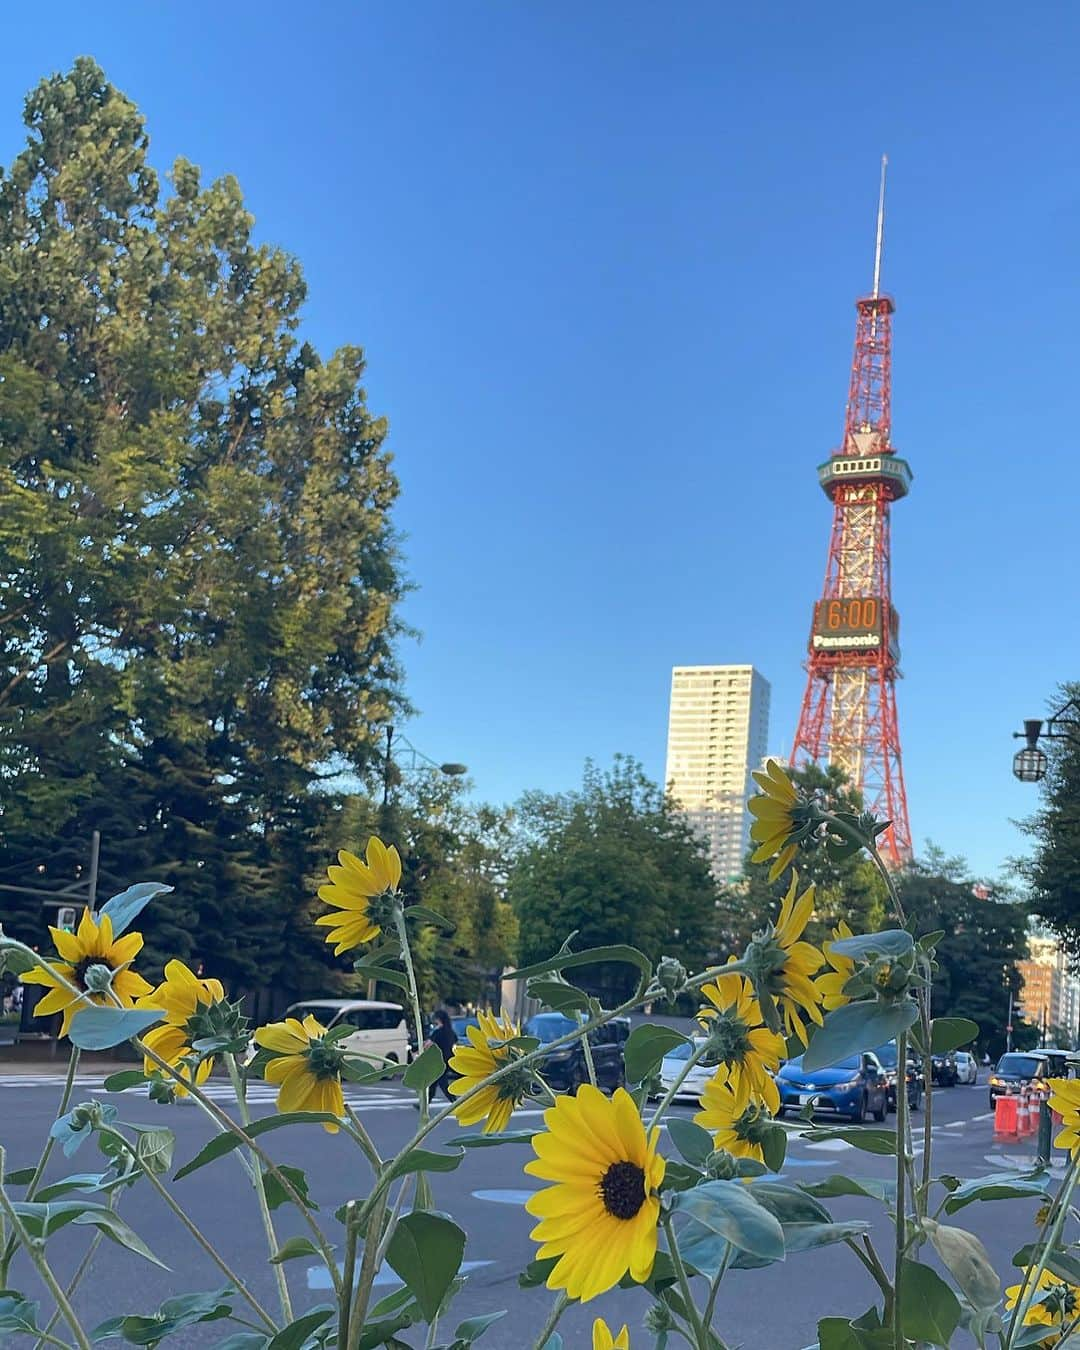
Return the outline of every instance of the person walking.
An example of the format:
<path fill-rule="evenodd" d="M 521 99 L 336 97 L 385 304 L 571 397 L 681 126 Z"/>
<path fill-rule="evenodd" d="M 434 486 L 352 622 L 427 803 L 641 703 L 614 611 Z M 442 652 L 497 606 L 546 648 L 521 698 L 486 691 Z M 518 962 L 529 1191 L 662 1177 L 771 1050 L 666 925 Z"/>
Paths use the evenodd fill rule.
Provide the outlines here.
<path fill-rule="evenodd" d="M 430 1035 L 430 1041 L 440 1050 L 445 1064 L 448 1064 L 458 1040 L 449 1015 L 445 1009 L 438 1009 L 435 1014 L 435 1026 Z M 444 1095 L 449 1102 L 454 1100 L 449 1091 L 451 1077 L 449 1069 L 445 1068 L 443 1074 L 429 1086 L 429 1101 L 433 1100 L 438 1089 L 442 1089 Z"/>

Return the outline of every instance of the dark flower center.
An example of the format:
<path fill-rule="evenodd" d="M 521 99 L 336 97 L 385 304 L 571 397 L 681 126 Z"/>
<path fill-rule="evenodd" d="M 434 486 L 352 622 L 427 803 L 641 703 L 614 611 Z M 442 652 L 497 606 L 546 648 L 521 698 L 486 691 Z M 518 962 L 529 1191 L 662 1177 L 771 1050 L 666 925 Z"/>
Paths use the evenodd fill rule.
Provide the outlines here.
<path fill-rule="evenodd" d="M 610 1214 L 622 1220 L 629 1220 L 636 1216 L 645 1202 L 645 1178 L 643 1169 L 631 1162 L 618 1162 L 611 1165 L 600 1180 L 600 1190 L 605 1207 Z"/>
<path fill-rule="evenodd" d="M 102 965 L 109 969 L 113 969 L 109 963 L 99 956 L 86 956 L 74 967 L 72 982 L 82 990 L 86 990 L 86 982 L 85 978 L 86 972 L 92 965 Z"/>

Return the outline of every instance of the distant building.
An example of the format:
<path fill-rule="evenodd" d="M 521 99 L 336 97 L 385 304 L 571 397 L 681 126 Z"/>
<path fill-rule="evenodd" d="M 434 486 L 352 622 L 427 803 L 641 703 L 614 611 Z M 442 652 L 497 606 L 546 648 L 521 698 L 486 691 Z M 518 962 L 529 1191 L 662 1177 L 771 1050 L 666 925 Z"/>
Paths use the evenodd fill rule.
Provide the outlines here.
<path fill-rule="evenodd" d="M 770 685 L 751 665 L 722 665 L 714 666 L 677 666 L 672 671 L 665 782 L 692 825 L 708 847 L 713 873 L 722 882 L 742 876 L 744 857 L 750 842 L 747 798 L 755 789 L 750 774 L 764 762 L 767 749 Z"/>
<path fill-rule="evenodd" d="M 1080 1029 L 1080 980 L 1070 972 L 1068 962 L 1057 938 L 1046 933 L 1034 933 L 1028 939 L 1028 959 L 1016 963 L 1023 982 L 1020 999 L 1026 1023 L 1039 1027 L 1041 1038 L 1047 1038 L 1053 1028 L 1061 1028 L 1067 1035 L 1070 1044 L 1066 1048 L 1072 1048 Z"/>

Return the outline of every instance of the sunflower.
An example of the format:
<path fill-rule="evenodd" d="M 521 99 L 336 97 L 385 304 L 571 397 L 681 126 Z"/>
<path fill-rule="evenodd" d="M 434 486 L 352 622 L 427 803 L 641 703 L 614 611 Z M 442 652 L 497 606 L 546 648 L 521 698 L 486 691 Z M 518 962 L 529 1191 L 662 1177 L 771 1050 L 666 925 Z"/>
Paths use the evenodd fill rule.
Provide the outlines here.
<path fill-rule="evenodd" d="M 629 1350 L 629 1338 L 628 1327 L 624 1324 L 618 1334 L 614 1335 L 603 1318 L 596 1318 L 593 1325 L 592 1334 L 592 1350 Z"/>
<path fill-rule="evenodd" d="M 264 1067 L 264 1078 L 268 1082 L 280 1085 L 276 1108 L 283 1113 L 306 1110 L 328 1112 L 340 1118 L 346 1114 L 340 1078 L 344 1055 L 332 1042 L 325 1042 L 326 1030 L 310 1013 L 302 1021 L 292 1018 L 259 1028 L 254 1037 L 257 1044 L 275 1055 Z M 327 1132 L 336 1133 L 339 1126 L 325 1121 L 323 1127 Z"/>
<path fill-rule="evenodd" d="M 814 983 L 823 1006 L 826 1010 L 832 1010 L 848 1003 L 850 998 L 841 992 L 854 971 L 854 959 L 832 952 L 832 943 L 854 936 L 845 920 L 840 920 L 837 926 L 832 932 L 832 941 L 824 942 L 821 950 L 831 970 L 817 977 Z"/>
<path fill-rule="evenodd" d="M 745 1107 L 739 1107 L 734 1093 L 728 1083 L 715 1076 L 706 1083 L 701 1095 L 702 1108 L 693 1118 L 695 1122 L 713 1134 L 715 1151 L 724 1150 L 736 1157 L 745 1157 L 764 1163 L 763 1141 L 772 1123 L 772 1118 L 762 1101 L 752 1098 Z"/>
<path fill-rule="evenodd" d="M 808 1040 L 804 1018 L 808 1018 L 820 1026 L 823 1020 L 819 1004 L 821 994 L 812 979 L 824 961 L 821 953 L 813 944 L 799 940 L 813 912 L 815 888 L 812 883 L 801 896 L 797 896 L 798 875 L 793 871 L 788 891 L 784 898 L 777 921 L 770 932 L 752 942 L 747 954 L 756 948 L 755 957 L 762 971 L 762 983 L 777 1005 L 789 1037 L 794 1034 L 805 1047 Z"/>
<path fill-rule="evenodd" d="M 1068 1148 L 1072 1154 L 1080 1150 L 1080 1079 L 1066 1079 L 1054 1078 L 1046 1081 L 1050 1090 L 1049 1105 L 1052 1110 L 1059 1113 L 1065 1128 L 1059 1133 L 1054 1141 L 1055 1147 Z"/>
<path fill-rule="evenodd" d="M 139 1002 L 139 1007 L 155 1007 L 165 1010 L 164 1023 L 153 1028 L 142 1036 L 146 1046 L 178 1070 L 187 1081 L 191 1082 L 191 1067 L 186 1061 L 193 1055 L 192 1042 L 212 1033 L 206 1013 L 216 1005 L 225 1003 L 224 989 L 218 980 L 198 978 L 182 961 L 173 959 L 164 967 L 164 982 Z M 214 1060 L 210 1057 L 200 1061 L 195 1071 L 194 1083 L 201 1085 L 211 1073 Z M 148 1075 L 158 1067 L 152 1059 L 144 1058 L 144 1072 Z M 186 1088 L 177 1085 L 177 1095 L 186 1095 Z"/>
<path fill-rule="evenodd" d="M 762 1098 L 774 1114 L 779 1108 L 779 1093 L 771 1072 L 777 1070 L 785 1050 L 785 1043 L 782 1037 L 763 1026 L 760 1006 L 748 981 L 738 974 L 722 975 L 713 983 L 703 985 L 701 991 L 713 1006 L 700 1008 L 697 1018 L 709 1036 L 711 1056 L 720 1060 L 714 1078 L 729 1085 L 740 1109 L 749 1104 L 752 1095 Z"/>
<path fill-rule="evenodd" d="M 627 1271 L 639 1283 L 648 1279 L 655 1261 L 660 1204 L 657 1192 L 665 1173 L 665 1160 L 656 1152 L 659 1128 L 646 1132 L 632 1097 L 620 1087 L 609 1100 L 596 1088 L 585 1083 L 574 1096 L 562 1095 L 544 1115 L 546 1130 L 533 1137 L 532 1145 L 538 1157 L 524 1166 L 528 1174 L 556 1183 L 530 1196 L 525 1209 L 540 1220 L 529 1235 L 540 1244 L 537 1259 L 560 1257 L 548 1276 L 546 1284 L 584 1302 L 613 1288 Z"/>
<path fill-rule="evenodd" d="M 504 1017 L 502 1022 L 489 1012 L 481 1012 L 477 1015 L 480 1026 L 467 1028 L 468 1045 L 458 1044 L 450 1057 L 449 1068 L 459 1075 L 450 1085 L 451 1095 L 461 1096 L 475 1088 L 486 1078 L 521 1054 L 503 1043 L 520 1035 L 520 1027 Z M 470 1101 L 457 1108 L 455 1114 L 461 1125 L 471 1125 L 485 1119 L 483 1133 L 501 1132 L 506 1129 L 514 1109 L 527 1095 L 533 1076 L 528 1068 L 509 1073 L 499 1080 L 482 1088 Z"/>
<path fill-rule="evenodd" d="M 1044 1326 L 1060 1329 L 1075 1318 L 1080 1311 L 1080 1288 L 1071 1285 L 1044 1269 L 1040 1274 L 1034 1293 L 1039 1297 L 1030 1303 L 1024 1317 L 1024 1326 Z M 1008 1311 L 1014 1309 L 1020 1300 L 1022 1285 L 1018 1284 L 1005 1289 L 1005 1306 Z M 1051 1345 L 1055 1341 L 1048 1337 L 1041 1345 Z"/>
<path fill-rule="evenodd" d="M 797 852 L 797 837 L 804 824 L 798 817 L 801 807 L 800 799 L 792 783 L 776 760 L 769 759 L 763 771 L 754 771 L 752 776 L 762 789 L 764 795 L 754 796 L 748 802 L 749 810 L 756 818 L 750 829 L 751 837 L 758 845 L 750 861 L 757 863 L 766 861 L 776 855 L 769 873 L 769 882 L 775 881 L 787 868 Z"/>
<path fill-rule="evenodd" d="M 107 991 L 88 990 L 85 973 L 93 966 L 103 966 L 112 973 L 111 992 L 124 1008 L 132 1008 L 136 1000 L 151 992 L 152 986 L 128 966 L 142 948 L 144 940 L 139 932 L 130 932 L 114 940 L 111 918 L 102 912 L 96 921 L 88 907 L 83 912 L 76 934 L 51 926 L 49 930 L 61 961 L 47 966 L 39 966 L 21 976 L 23 983 L 47 986 L 51 990 L 35 1006 L 34 1015 L 40 1018 L 62 1012 L 61 1036 L 68 1034 L 72 1018 L 88 1004 L 109 1005 L 112 1001 Z M 67 985 L 73 986 L 81 992 L 76 994 Z"/>
<path fill-rule="evenodd" d="M 316 925 L 330 927 L 326 942 L 335 945 L 336 956 L 377 938 L 382 928 L 369 915 L 370 900 L 387 892 L 395 892 L 401 877 L 401 861 L 395 846 L 386 847 L 374 834 L 369 840 L 366 852 L 366 861 L 345 850 L 338 852 L 339 866 L 330 866 L 327 870 L 330 884 L 321 886 L 318 891 L 319 898 L 343 912 L 328 914 L 315 919 Z"/>

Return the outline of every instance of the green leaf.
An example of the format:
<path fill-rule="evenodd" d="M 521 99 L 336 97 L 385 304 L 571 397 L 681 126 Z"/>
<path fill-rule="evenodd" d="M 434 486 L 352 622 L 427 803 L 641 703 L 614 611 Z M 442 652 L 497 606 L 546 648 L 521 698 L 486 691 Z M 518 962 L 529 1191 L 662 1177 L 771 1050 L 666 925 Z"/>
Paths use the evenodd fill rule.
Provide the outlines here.
<path fill-rule="evenodd" d="M 37 1323 L 38 1304 L 29 1302 L 20 1293 L 0 1290 L 0 1333 L 19 1333 L 36 1334 L 38 1330 Z"/>
<path fill-rule="evenodd" d="M 787 1132 L 782 1126 L 778 1125 L 768 1129 L 763 1133 L 761 1144 L 764 1160 L 768 1168 L 774 1173 L 778 1173 L 782 1170 L 786 1156 L 787 1138 Z"/>
<path fill-rule="evenodd" d="M 899 958 L 908 955 L 912 950 L 914 942 L 911 934 L 902 929 L 890 929 L 877 933 L 861 935 L 830 942 L 830 950 L 834 953 L 857 961 L 868 960 L 880 956 Z"/>
<path fill-rule="evenodd" d="M 404 973 L 382 965 L 375 965 L 363 962 L 356 962 L 353 968 L 355 973 L 359 974 L 369 979 L 390 983 L 404 990 L 408 990 L 408 980 Z"/>
<path fill-rule="evenodd" d="M 487 1329 L 506 1315 L 506 1309 L 485 1315 L 480 1315 L 467 1319 L 459 1324 L 454 1333 L 455 1339 L 466 1343 L 471 1344 L 481 1337 Z"/>
<path fill-rule="evenodd" d="M 99 922 L 101 916 L 108 915 L 110 919 L 114 937 L 117 937 L 125 931 L 151 900 L 160 894 L 173 892 L 172 886 L 154 882 L 144 882 L 132 885 L 106 902 L 98 912 Z"/>
<path fill-rule="evenodd" d="M 8 972 L 16 976 L 20 976 L 27 973 L 43 963 L 38 961 L 31 955 L 16 947 L 0 945 L 0 973 Z"/>
<path fill-rule="evenodd" d="M 666 1054 L 677 1046 L 686 1044 L 689 1038 L 673 1028 L 659 1024 L 643 1024 L 633 1029 L 624 1046 L 625 1077 L 631 1082 L 640 1082 L 660 1064 Z"/>
<path fill-rule="evenodd" d="M 245 1332 L 235 1334 L 222 1341 L 216 1346 L 215 1350 L 266 1350 L 268 1343 L 268 1338 L 262 1335 Z"/>
<path fill-rule="evenodd" d="M 589 1009 L 590 999 L 586 993 L 565 981 L 545 979 L 538 979 L 528 982 L 527 995 L 553 1010 L 567 1014 Z"/>
<path fill-rule="evenodd" d="M 404 916 L 439 927 L 448 933 L 454 932 L 457 925 L 435 911 L 419 905 L 411 905 L 404 908 Z"/>
<path fill-rule="evenodd" d="M 89 1191 L 99 1188 L 106 1177 L 106 1173 L 85 1173 L 72 1175 L 40 1188 L 35 1194 L 35 1203 L 45 1203 L 76 1191 Z"/>
<path fill-rule="evenodd" d="M 918 1017 L 918 1007 L 910 998 L 895 1003 L 871 1001 L 851 1003 L 827 1013 L 802 1059 L 803 1068 L 809 1072 L 828 1067 L 849 1056 L 887 1043 L 909 1028 Z"/>
<path fill-rule="evenodd" d="M 20 1186 L 27 1185 L 34 1177 L 36 1169 L 32 1167 L 27 1167 L 7 1172 L 3 1177 L 3 1182 L 5 1186 L 15 1185 Z"/>
<path fill-rule="evenodd" d="M 976 1308 L 995 1309 L 1001 1298 L 1001 1283 L 988 1252 L 983 1244 L 974 1234 L 962 1229 L 938 1223 L 928 1219 L 923 1224 L 939 1257 L 950 1273 L 958 1286 Z"/>
<path fill-rule="evenodd" d="M 550 1273 L 560 1258 L 556 1256 L 539 1260 L 530 1261 L 523 1271 L 519 1274 L 518 1281 L 520 1288 L 526 1288 L 537 1287 L 545 1283 Z"/>
<path fill-rule="evenodd" d="M 933 1018 L 931 1025 L 931 1051 L 936 1054 L 947 1053 L 973 1041 L 979 1033 L 979 1025 L 970 1019 L 962 1017 Z"/>
<path fill-rule="evenodd" d="M 883 1156 L 896 1154 L 896 1131 L 862 1127 L 819 1127 L 800 1132 L 801 1137 L 809 1142 L 823 1142 L 828 1140 L 839 1139 L 867 1152 Z"/>
<path fill-rule="evenodd" d="M 278 1170 L 290 1183 L 309 1209 L 317 1210 L 318 1206 L 310 1197 L 307 1179 L 303 1169 L 283 1164 L 278 1164 Z M 268 1171 L 263 1171 L 264 1190 L 269 1208 L 274 1210 L 287 1203 L 293 1203 L 291 1198 L 275 1175 Z"/>
<path fill-rule="evenodd" d="M 826 1223 L 832 1221 L 829 1211 L 803 1189 L 772 1177 L 750 1181 L 748 1188 L 753 1197 L 784 1225 L 809 1222 Z"/>
<path fill-rule="evenodd" d="M 529 1143 L 539 1130 L 523 1129 L 522 1130 L 498 1132 L 488 1134 L 478 1133 L 456 1135 L 453 1142 L 463 1148 L 485 1148 L 507 1143 Z"/>
<path fill-rule="evenodd" d="M 412 1292 L 428 1323 L 436 1316 L 444 1297 L 460 1266 L 464 1250 L 466 1235 L 448 1216 L 437 1212 L 416 1210 L 400 1218 L 387 1248 L 386 1257 L 388 1263 Z"/>
<path fill-rule="evenodd" d="M 457 1168 L 464 1157 L 464 1152 L 446 1153 L 430 1151 L 420 1148 L 414 1148 L 397 1157 L 393 1162 L 389 1170 L 388 1177 L 392 1180 L 410 1173 L 429 1172 L 450 1172 Z"/>
<path fill-rule="evenodd" d="M 191 1325 L 219 1320 L 232 1316 L 231 1300 L 236 1290 L 228 1286 L 220 1290 L 209 1293 L 193 1293 L 166 1300 L 155 1314 L 144 1316 L 131 1315 L 112 1318 L 95 1329 L 91 1338 L 96 1341 L 120 1335 L 130 1344 L 152 1346 L 179 1330 Z"/>
<path fill-rule="evenodd" d="M 329 1320 L 336 1310 L 332 1306 L 322 1305 L 297 1319 L 280 1331 L 269 1341 L 266 1350 L 301 1350 L 311 1334 Z"/>
<path fill-rule="evenodd" d="M 503 978 L 516 981 L 551 971 L 596 964 L 611 961 L 634 965 L 641 973 L 642 982 L 647 981 L 652 972 L 651 964 L 642 952 L 628 945 L 618 944 L 588 949 L 577 953 L 564 952 L 529 966 L 506 972 Z"/>
<path fill-rule="evenodd" d="M 1080 1259 L 1059 1248 L 1049 1251 L 1047 1258 L 1047 1268 L 1059 1278 L 1071 1284 L 1080 1286 Z M 1021 1268 L 1031 1265 L 1039 1259 L 1039 1249 L 1036 1244 L 1028 1244 L 1021 1248 L 1012 1258 L 1012 1264 Z"/>
<path fill-rule="evenodd" d="M 269 1264 L 281 1264 L 287 1261 L 301 1257 L 317 1256 L 321 1258 L 321 1252 L 310 1239 L 302 1236 L 293 1236 L 286 1240 L 282 1245 L 269 1259 Z"/>
<path fill-rule="evenodd" d="M 409 1327 L 421 1317 L 415 1302 L 410 1301 L 408 1309 L 392 1317 L 378 1320 L 366 1319 L 357 1344 L 357 1350 L 373 1350 L 382 1345 L 392 1346 L 394 1350 L 409 1350 L 404 1343 L 396 1338 L 396 1333 Z"/>
<path fill-rule="evenodd" d="M 85 1007 L 73 1016 L 68 1037 L 73 1045 L 85 1050 L 102 1050 L 112 1048 L 142 1033 L 163 1018 L 163 1012 L 155 1010 L 122 1009 L 105 1006 Z"/>
<path fill-rule="evenodd" d="M 446 1063 L 438 1046 L 432 1043 L 421 1052 L 405 1070 L 403 1081 L 406 1086 L 421 1091 L 438 1081 L 446 1071 Z"/>
<path fill-rule="evenodd" d="M 327 1112 L 305 1112 L 274 1114 L 252 1122 L 243 1128 L 247 1136 L 255 1138 L 269 1131 L 295 1124 L 312 1124 L 337 1123 L 338 1118 Z M 229 1133 L 215 1136 L 195 1157 L 175 1174 L 174 1180 L 182 1179 L 212 1161 L 226 1155 L 244 1142 L 235 1135 Z"/>
<path fill-rule="evenodd" d="M 110 1092 L 122 1092 L 134 1087 L 144 1085 L 149 1081 L 142 1070 L 134 1069 L 120 1071 L 110 1075 L 104 1080 L 103 1087 Z"/>
<path fill-rule="evenodd" d="M 944 1207 L 946 1213 L 952 1214 L 975 1201 L 1022 1198 L 1029 1197 L 1046 1198 L 1052 1186 L 1052 1179 L 1047 1171 L 1034 1170 L 1029 1172 L 995 1172 L 964 1182 L 947 1197 Z"/>
<path fill-rule="evenodd" d="M 905 1259 L 902 1266 L 900 1293 L 901 1324 L 908 1339 L 915 1341 L 926 1341 L 936 1346 L 948 1347 L 961 1318 L 961 1305 L 953 1292 L 937 1272 L 930 1267 L 917 1261 Z"/>
<path fill-rule="evenodd" d="M 669 1135 L 677 1150 L 686 1161 L 697 1168 L 702 1167 L 714 1148 L 713 1139 L 711 1134 L 688 1118 L 679 1116 L 669 1116 L 666 1122 Z"/>
<path fill-rule="evenodd" d="M 836 1174 L 821 1181 L 810 1183 L 800 1183 L 800 1188 L 810 1195 L 821 1198 L 830 1198 L 847 1195 L 870 1198 L 888 1205 L 895 1204 L 895 1182 L 876 1178 L 857 1178 Z"/>
<path fill-rule="evenodd" d="M 128 1126 L 137 1131 L 136 1152 L 139 1159 L 153 1173 L 159 1175 L 168 1171 L 172 1164 L 175 1145 L 175 1136 L 173 1131 L 166 1127 L 154 1127 Z"/>
<path fill-rule="evenodd" d="M 890 1350 L 894 1342 L 889 1328 L 864 1329 L 859 1327 L 853 1322 L 841 1317 L 826 1317 L 818 1321 L 818 1350 Z"/>
<path fill-rule="evenodd" d="M 783 1225 L 786 1253 L 792 1254 L 846 1241 L 869 1232 L 871 1225 L 864 1220 L 847 1220 L 824 1223 L 792 1223 Z"/>
<path fill-rule="evenodd" d="M 750 1192 L 750 1188 L 741 1183 L 717 1180 L 708 1182 L 691 1190 L 676 1193 L 671 1198 L 671 1210 L 686 1215 L 723 1237 L 734 1246 L 770 1260 L 782 1260 L 784 1255 L 783 1232 L 779 1222 Z"/>
<path fill-rule="evenodd" d="M 159 1260 L 137 1234 L 112 1210 L 105 1208 L 96 1208 L 75 1216 L 73 1220 L 74 1224 L 95 1226 L 113 1241 L 163 1269 L 170 1269 L 163 1262 Z"/>

